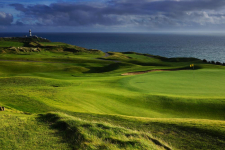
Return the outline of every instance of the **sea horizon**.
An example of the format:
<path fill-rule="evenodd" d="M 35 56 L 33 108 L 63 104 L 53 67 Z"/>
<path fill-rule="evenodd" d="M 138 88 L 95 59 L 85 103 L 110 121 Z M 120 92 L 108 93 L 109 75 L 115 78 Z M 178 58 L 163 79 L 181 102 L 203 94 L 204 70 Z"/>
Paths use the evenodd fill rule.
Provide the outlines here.
<path fill-rule="evenodd" d="M 166 57 L 170 58 L 175 57 L 192 57 L 201 59 L 205 59 L 208 61 L 214 61 L 225 62 L 225 33 L 216 34 L 215 32 L 209 33 L 184 33 L 178 32 L 174 33 L 170 32 L 154 32 L 150 33 L 142 32 L 124 32 L 120 33 L 114 32 L 32 32 L 32 35 L 36 35 L 40 37 L 46 38 L 53 42 L 62 42 L 83 47 L 90 49 L 98 49 L 104 52 L 112 51 L 113 52 L 125 52 L 130 51 L 140 53 L 144 53 Z M 0 33 L 0 37 L 22 37 L 29 34 L 26 32 L 4 32 Z"/>

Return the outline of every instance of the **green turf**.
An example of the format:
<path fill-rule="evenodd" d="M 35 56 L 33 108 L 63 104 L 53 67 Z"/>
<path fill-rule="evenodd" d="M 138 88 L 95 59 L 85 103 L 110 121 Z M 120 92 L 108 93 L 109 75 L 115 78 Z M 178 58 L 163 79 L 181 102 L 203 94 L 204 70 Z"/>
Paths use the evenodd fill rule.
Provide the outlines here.
<path fill-rule="evenodd" d="M 132 58 L 134 62 L 135 61 L 141 61 L 143 63 L 161 63 L 163 62 L 159 59 L 153 57 L 141 55 L 133 54 L 125 54 L 128 56 Z"/>
<path fill-rule="evenodd" d="M 0 41 L 0 47 L 20 47 L 24 46 L 24 43 L 19 42 L 5 41 Z"/>
<path fill-rule="evenodd" d="M 130 88 L 134 90 L 155 95 L 177 96 L 180 97 L 192 97 L 215 98 L 225 98 L 225 71 L 222 69 L 203 69 L 201 70 L 195 70 L 173 71 L 169 71 L 163 72 L 163 71 L 147 73 L 148 74 L 139 75 L 126 78 L 122 81 L 126 87 Z"/>
<path fill-rule="evenodd" d="M 53 46 L 66 45 L 65 43 L 57 42 L 39 42 L 41 45 L 46 46 Z"/>
<path fill-rule="evenodd" d="M 0 133 L 0 149 L 25 149 L 26 145 L 34 143 L 32 149 L 43 149 L 46 145 L 46 149 L 162 149 L 162 145 L 157 145 L 157 141 L 174 149 L 223 149 L 225 141 L 224 125 L 225 101 L 225 75 L 224 66 L 219 65 L 205 64 L 200 60 L 192 58 L 165 58 L 157 56 L 137 54 L 133 53 L 120 53 L 110 52 L 106 58 L 102 52 L 90 53 L 86 49 L 74 46 L 64 46 L 59 43 L 42 42 L 42 49 L 38 52 L 19 52 L 15 53 L 8 50 L 4 53 L 0 54 L 0 106 L 6 106 L 6 112 L 0 112 L 3 127 Z M 159 69 L 179 69 L 182 68 L 187 70 L 149 72 L 144 74 L 127 76 L 122 76 L 123 73 Z M 9 140 L 10 138 L 15 137 L 20 134 L 23 141 Z M 26 131 L 28 134 L 21 133 L 27 125 L 29 127 Z M 195 64 L 195 70 L 189 67 L 190 64 Z M 52 117 L 56 116 L 57 120 L 48 121 Z M 52 142 L 43 140 L 46 138 L 53 139 Z M 40 130 L 36 130 L 36 126 L 41 126 Z M 61 123 L 65 128 L 58 127 Z M 46 114 L 53 111 L 58 113 Z M 31 138 L 30 142 L 24 141 Z M 39 147 L 36 143 L 42 143 Z M 22 125 L 12 124 L 14 122 Z M 46 137 L 41 133 L 46 133 Z M 40 137 L 40 141 L 35 139 Z M 77 135 L 82 137 L 80 140 Z M 48 48 L 54 46 L 54 49 Z M 72 129 L 71 135 L 69 130 Z M 37 117 L 41 112 L 41 116 Z M 10 135 L 6 134 L 8 131 Z"/>
<path fill-rule="evenodd" d="M 225 136 L 225 122 L 217 120 L 216 121 L 199 119 L 174 119 L 170 118 L 168 119 L 156 118 L 132 117 L 116 115 L 102 115 L 90 113 L 74 113 L 71 115 L 87 120 L 91 120 L 94 122 L 103 122 L 113 124 L 116 126 L 124 127 L 133 130 L 146 133 L 150 133 L 152 136 L 161 141 L 166 141 L 172 149 L 183 149 L 187 150 L 200 149 L 223 149 L 225 144 L 224 138 Z"/>
<path fill-rule="evenodd" d="M 110 123 L 96 122 L 84 120 L 80 118 L 75 117 L 67 115 L 60 113 L 47 113 L 49 114 L 39 116 L 39 120 L 40 120 L 49 124 L 53 127 L 59 130 L 59 135 L 63 137 L 67 143 L 71 146 L 72 149 L 103 149 L 107 150 L 108 149 L 112 150 L 117 149 L 132 149 L 137 150 L 141 149 L 146 150 L 152 149 L 153 150 L 158 150 L 166 148 L 169 149 L 171 148 L 159 140 L 155 138 L 150 134 L 127 129 L 122 127 L 116 126 L 111 125 Z"/>
<path fill-rule="evenodd" d="M 51 129 L 49 129 L 49 126 L 39 121 L 33 116 L 24 115 L 7 114 L 4 115 L 0 114 L 0 149 L 4 150 L 9 149 L 41 149 L 49 150 L 56 149 L 71 149 L 69 145 L 65 142 L 63 142 L 63 138 L 59 136 L 57 136 L 57 130 Z"/>

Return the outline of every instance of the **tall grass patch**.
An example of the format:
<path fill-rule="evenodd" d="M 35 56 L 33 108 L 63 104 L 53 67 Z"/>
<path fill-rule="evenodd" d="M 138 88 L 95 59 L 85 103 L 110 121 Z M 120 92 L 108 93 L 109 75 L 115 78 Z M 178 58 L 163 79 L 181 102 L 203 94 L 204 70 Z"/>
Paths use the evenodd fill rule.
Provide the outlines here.
<path fill-rule="evenodd" d="M 156 150 L 163 149 L 170 150 L 171 148 L 165 144 L 158 140 L 154 138 L 149 134 L 131 130 L 121 127 L 114 126 L 108 123 L 86 121 L 79 118 L 74 117 L 70 116 L 60 113 L 49 113 L 45 115 L 40 115 L 39 120 L 51 124 L 51 127 L 59 130 L 59 135 L 63 137 L 71 147 L 73 149 L 108 149 L 112 150 L 117 149 L 130 149 L 139 150 L 137 149 L 150 150 L 148 149 Z"/>
<path fill-rule="evenodd" d="M 48 128 L 50 127 L 45 124 L 37 121 L 34 116 L 9 114 L 1 115 L 1 111 L 0 114 L 0 149 L 4 150 L 5 149 L 15 149 L 20 150 L 31 149 L 36 150 L 41 149 L 50 150 L 54 149 L 58 150 L 62 149 L 69 150 L 70 148 L 68 144 L 64 142 L 62 142 L 62 137 L 56 135 L 57 131 L 58 130 L 53 130 Z"/>
<path fill-rule="evenodd" d="M 118 126 L 130 129 L 134 131 L 149 133 L 161 141 L 165 141 L 171 145 L 173 149 L 190 150 L 197 149 L 195 150 L 202 149 L 214 149 L 223 150 L 225 145 L 225 121 L 215 120 L 193 119 L 187 119 L 183 118 L 177 119 L 167 118 L 169 119 L 156 118 L 134 117 L 130 116 L 110 115 L 87 113 L 71 113 L 73 116 L 88 120 L 95 122 L 103 122 L 113 124 L 114 126 Z"/>

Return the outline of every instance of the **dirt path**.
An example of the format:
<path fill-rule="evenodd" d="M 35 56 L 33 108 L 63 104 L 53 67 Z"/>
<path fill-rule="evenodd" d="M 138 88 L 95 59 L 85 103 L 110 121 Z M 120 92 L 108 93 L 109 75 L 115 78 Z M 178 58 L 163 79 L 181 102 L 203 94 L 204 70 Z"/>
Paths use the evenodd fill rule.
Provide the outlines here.
<path fill-rule="evenodd" d="M 120 74 L 125 76 L 126 75 L 135 75 L 142 74 L 150 72 L 161 71 L 173 71 L 186 70 L 191 70 L 189 69 L 154 69 L 152 70 L 143 71 L 135 72 L 130 72 L 122 74 Z"/>

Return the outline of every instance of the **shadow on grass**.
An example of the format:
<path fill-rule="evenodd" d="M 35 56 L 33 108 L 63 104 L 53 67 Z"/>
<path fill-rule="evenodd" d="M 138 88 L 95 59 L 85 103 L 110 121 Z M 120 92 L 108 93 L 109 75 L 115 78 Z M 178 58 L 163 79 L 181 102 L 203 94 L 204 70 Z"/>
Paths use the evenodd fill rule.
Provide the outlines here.
<path fill-rule="evenodd" d="M 105 141 L 108 142 L 115 144 L 118 144 L 121 148 L 125 148 L 129 145 L 134 146 L 137 144 L 137 145 L 140 144 L 138 141 L 124 141 L 112 138 L 105 138 Z"/>
<path fill-rule="evenodd" d="M 190 125 L 185 123 L 185 119 L 183 120 L 184 122 L 180 124 L 179 122 L 175 123 L 171 122 L 164 122 L 158 121 L 160 122 L 148 121 L 141 121 L 129 118 L 124 118 L 120 116 L 109 115 L 99 114 L 84 113 L 76 112 L 69 112 L 70 115 L 78 117 L 87 120 L 91 118 L 92 121 L 109 123 L 113 124 L 117 126 L 128 128 L 132 130 L 137 130 L 143 132 L 151 132 L 153 136 L 157 138 L 157 139 L 144 135 L 146 134 L 141 134 L 143 138 L 150 140 L 155 144 L 165 149 L 169 149 L 168 145 L 167 147 L 157 140 L 159 138 L 168 143 L 173 147 L 179 149 L 191 150 L 196 149 L 213 149 L 224 150 L 225 144 L 225 133 L 223 129 L 224 124 L 221 124 L 221 130 L 217 128 L 217 124 L 213 125 L 209 125 L 205 124 L 199 119 L 199 123 L 191 123 Z M 140 137 L 140 134 L 132 133 L 125 133 L 125 136 L 129 138 L 130 137 L 136 138 Z M 107 138 L 108 142 L 118 143 L 120 142 L 113 139 Z M 189 114 L 193 109 L 188 108 Z M 176 104 L 176 108 L 181 106 L 177 105 Z M 165 106 L 169 106 L 166 103 Z M 196 108 L 200 108 L 197 105 Z M 185 109 L 182 106 L 181 109 Z M 198 104 L 201 105 L 203 104 Z M 170 108 L 173 109 L 175 108 Z"/>
<path fill-rule="evenodd" d="M 136 65 L 147 66 L 170 66 L 162 63 L 146 62 L 145 62 L 137 60 L 129 60 L 128 62 Z"/>
<path fill-rule="evenodd" d="M 65 120 L 57 114 L 48 113 L 46 114 L 39 114 L 37 120 L 45 123 L 50 126 L 50 129 L 56 130 L 55 136 L 61 137 L 63 143 L 67 143 L 70 148 L 74 150 L 81 149 L 85 150 L 88 149 L 100 149 L 104 150 L 110 148 L 107 146 L 111 146 L 123 149 L 130 149 L 128 148 L 137 149 L 141 149 L 146 150 L 150 148 L 147 144 L 151 140 L 150 145 L 154 146 L 154 144 L 166 150 L 172 150 L 159 141 L 151 137 L 144 133 L 143 134 L 137 133 L 130 133 L 130 130 L 118 127 L 113 127 L 99 123 L 93 123 L 93 124 L 85 122 L 81 122 L 69 119 L 68 118 Z M 119 138 L 117 136 L 121 137 L 124 135 L 129 139 Z M 102 141 L 99 143 L 94 143 L 98 139 Z M 91 135 L 91 138 L 88 136 Z"/>
<path fill-rule="evenodd" d="M 62 137 L 62 142 L 64 143 L 68 143 L 72 150 L 81 149 L 85 149 L 82 144 L 85 140 L 85 139 L 81 132 L 74 126 L 69 126 L 66 122 L 62 121 L 60 121 L 60 117 L 59 116 L 55 114 L 48 113 L 46 114 L 39 114 L 38 119 L 37 117 L 38 121 L 40 121 L 49 124 L 51 129 L 55 129 L 57 130 L 56 135 Z"/>
<path fill-rule="evenodd" d="M 89 71 L 85 73 L 101 73 L 113 71 L 121 68 L 125 68 L 132 67 L 133 65 L 125 63 L 114 63 L 107 65 L 103 67 L 91 67 Z"/>
<path fill-rule="evenodd" d="M 9 94 L 7 95 L 3 93 L 4 94 L 1 98 L 1 102 L 5 105 L 9 107 L 13 108 L 17 110 L 22 111 L 27 114 L 40 113 L 46 113 L 50 111 L 55 111 L 56 109 L 47 105 L 46 104 L 42 102 L 37 99 L 27 96 L 16 94 Z"/>

